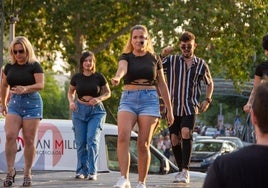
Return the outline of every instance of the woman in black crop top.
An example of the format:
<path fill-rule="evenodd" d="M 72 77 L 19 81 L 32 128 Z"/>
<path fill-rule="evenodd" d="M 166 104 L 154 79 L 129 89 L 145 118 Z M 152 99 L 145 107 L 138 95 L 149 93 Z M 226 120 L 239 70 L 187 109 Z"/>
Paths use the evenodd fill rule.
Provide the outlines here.
<path fill-rule="evenodd" d="M 44 87 L 44 75 L 43 70 L 38 61 L 34 53 L 33 47 L 27 38 L 18 35 L 11 43 L 9 49 L 9 53 L 12 61 L 4 67 L 2 74 L 1 92 L 2 112 L 5 117 L 5 124 L 6 140 L 5 147 L 7 167 L 7 176 L 3 183 L 3 187 L 10 187 L 15 181 L 16 172 L 14 166 L 17 149 L 16 140 L 21 130 L 23 136 L 24 148 L 24 177 L 23 186 L 31 186 L 32 182 L 31 170 L 35 155 L 35 138 L 38 127 L 43 114 L 43 104 L 42 99 L 38 91 L 42 90 Z"/>
<path fill-rule="evenodd" d="M 75 139 L 77 150 L 77 161 L 76 178 L 81 179 L 86 178 L 90 180 L 97 180 L 97 160 L 99 149 L 100 133 L 102 129 L 102 126 L 105 121 L 106 117 L 106 111 L 103 105 L 102 101 L 106 100 L 111 96 L 111 92 L 108 84 L 104 76 L 100 73 L 96 72 L 96 63 L 95 56 L 91 51 L 87 51 L 82 53 L 80 60 L 80 71 L 74 75 L 71 79 L 68 93 L 68 97 L 70 108 L 72 112 L 73 129 L 74 131 Z M 77 94 L 77 98 L 75 100 L 75 93 Z"/>
<path fill-rule="evenodd" d="M 121 176 L 114 187 L 130 187 L 129 176 L 129 146 L 131 130 L 137 124 L 139 132 L 138 133 L 138 157 L 139 155 L 138 165 L 139 181 L 137 187 L 142 188 L 146 188 L 145 183 L 150 163 L 150 150 L 149 145 L 151 141 L 154 131 L 157 127 L 160 117 L 159 102 L 159 98 L 157 90 L 159 91 L 167 108 L 167 120 L 169 124 L 172 124 L 174 120 L 167 86 L 164 80 L 162 65 L 160 58 L 154 54 L 153 47 L 146 27 L 141 25 L 136 25 L 131 29 L 129 41 L 128 41 L 119 60 L 119 66 L 115 76 L 111 81 L 113 85 L 118 85 L 123 77 L 124 82 L 123 91 L 120 102 L 118 113 L 118 139 L 117 154 L 120 166 Z"/>

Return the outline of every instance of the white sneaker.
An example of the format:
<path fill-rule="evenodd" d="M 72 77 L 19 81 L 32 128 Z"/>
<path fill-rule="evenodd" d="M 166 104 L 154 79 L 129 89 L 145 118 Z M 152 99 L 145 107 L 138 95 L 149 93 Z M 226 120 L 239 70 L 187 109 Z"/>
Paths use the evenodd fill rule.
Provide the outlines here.
<path fill-rule="evenodd" d="M 131 188 L 130 181 L 123 176 L 121 176 L 113 187 L 116 188 Z"/>
<path fill-rule="evenodd" d="M 189 170 L 183 169 L 182 174 L 181 172 L 182 175 L 181 176 L 182 178 L 180 182 L 185 183 L 190 183 L 190 177 Z"/>
<path fill-rule="evenodd" d="M 91 175 L 90 173 L 87 178 L 89 180 L 96 181 L 97 179 L 97 175 L 95 174 Z"/>
<path fill-rule="evenodd" d="M 182 181 L 182 172 L 178 172 L 175 177 L 175 181 L 174 179 L 173 183 L 178 183 Z"/>
<path fill-rule="evenodd" d="M 145 184 L 144 183 L 139 181 L 136 187 L 137 188 L 146 188 Z"/>
<path fill-rule="evenodd" d="M 78 174 L 75 175 L 75 178 L 78 179 L 83 179 L 87 178 L 87 176 L 83 174 L 78 173 Z"/>

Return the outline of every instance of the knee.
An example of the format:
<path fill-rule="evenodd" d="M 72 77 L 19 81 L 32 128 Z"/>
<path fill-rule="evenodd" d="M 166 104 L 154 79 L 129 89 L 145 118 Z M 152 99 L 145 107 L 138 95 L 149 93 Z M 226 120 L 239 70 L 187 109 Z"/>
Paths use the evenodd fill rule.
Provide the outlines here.
<path fill-rule="evenodd" d="M 12 133 L 6 133 L 6 142 L 16 142 L 17 136 L 16 134 Z"/>
<path fill-rule="evenodd" d="M 192 131 L 187 127 L 183 127 L 181 131 L 182 135 L 182 139 L 191 139 L 192 137 Z"/>
<path fill-rule="evenodd" d="M 25 147 L 30 146 L 34 146 L 34 138 L 24 138 L 24 141 Z"/>
<path fill-rule="evenodd" d="M 180 144 L 181 142 L 181 136 L 179 135 L 171 134 L 170 137 L 172 146 L 175 146 Z"/>
<path fill-rule="evenodd" d="M 138 146 L 138 152 L 141 153 L 145 153 L 149 151 L 150 150 L 150 146 L 147 142 L 141 141 L 139 141 L 137 142 Z"/>

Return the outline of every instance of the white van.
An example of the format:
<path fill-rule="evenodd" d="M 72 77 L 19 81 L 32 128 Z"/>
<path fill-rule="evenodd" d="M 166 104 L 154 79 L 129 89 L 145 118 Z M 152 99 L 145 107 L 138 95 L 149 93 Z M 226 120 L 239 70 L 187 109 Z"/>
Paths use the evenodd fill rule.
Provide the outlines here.
<path fill-rule="evenodd" d="M 48 119 L 43 119 L 41 122 L 36 139 L 36 155 L 32 170 L 68 170 L 75 171 L 77 162 L 76 149 L 73 130 L 72 129 L 72 120 Z M 116 125 L 106 123 L 103 128 L 101 135 L 99 156 L 98 163 L 98 172 L 104 172 L 119 171 L 119 165 L 116 152 L 118 131 Z M 150 146 L 151 152 L 151 163 L 149 171 L 149 174 L 164 174 L 177 172 L 178 168 L 153 146 Z M 6 172 L 5 151 L 5 142 L 4 119 L 0 119 L 0 172 Z M 131 157 L 130 172 L 137 173 L 137 163 L 138 159 L 136 145 L 137 137 L 138 135 L 134 132 L 131 133 L 130 153 Z M 15 164 L 15 168 L 18 170 L 22 170 L 23 166 L 23 154 L 24 142 L 21 133 L 17 139 L 18 149 Z"/>

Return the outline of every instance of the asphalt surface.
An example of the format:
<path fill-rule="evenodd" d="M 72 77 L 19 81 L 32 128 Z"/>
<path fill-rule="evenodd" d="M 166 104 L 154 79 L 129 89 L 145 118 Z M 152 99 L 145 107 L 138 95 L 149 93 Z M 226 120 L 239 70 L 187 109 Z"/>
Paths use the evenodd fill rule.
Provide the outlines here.
<path fill-rule="evenodd" d="M 72 171 L 33 171 L 32 174 L 33 178 L 33 182 L 32 187 L 47 188 L 74 188 L 72 187 L 81 188 L 90 188 L 99 187 L 108 188 L 113 187 L 119 177 L 119 173 L 117 172 L 103 173 L 99 173 L 97 181 L 79 180 L 74 178 L 75 173 Z M 195 172 L 190 172 L 191 180 L 190 184 L 175 183 L 171 182 L 174 180 L 175 174 L 159 175 L 148 175 L 146 184 L 147 188 L 202 188 L 203 182 L 206 174 Z M 23 174 L 20 170 L 17 174 L 15 178 L 15 183 L 13 183 L 12 187 L 22 187 L 23 178 Z M 130 174 L 130 180 L 132 188 L 136 187 L 138 176 L 137 174 Z M 0 183 L 1 181 L 0 187 L 2 187 L 6 174 L 0 172 Z"/>

